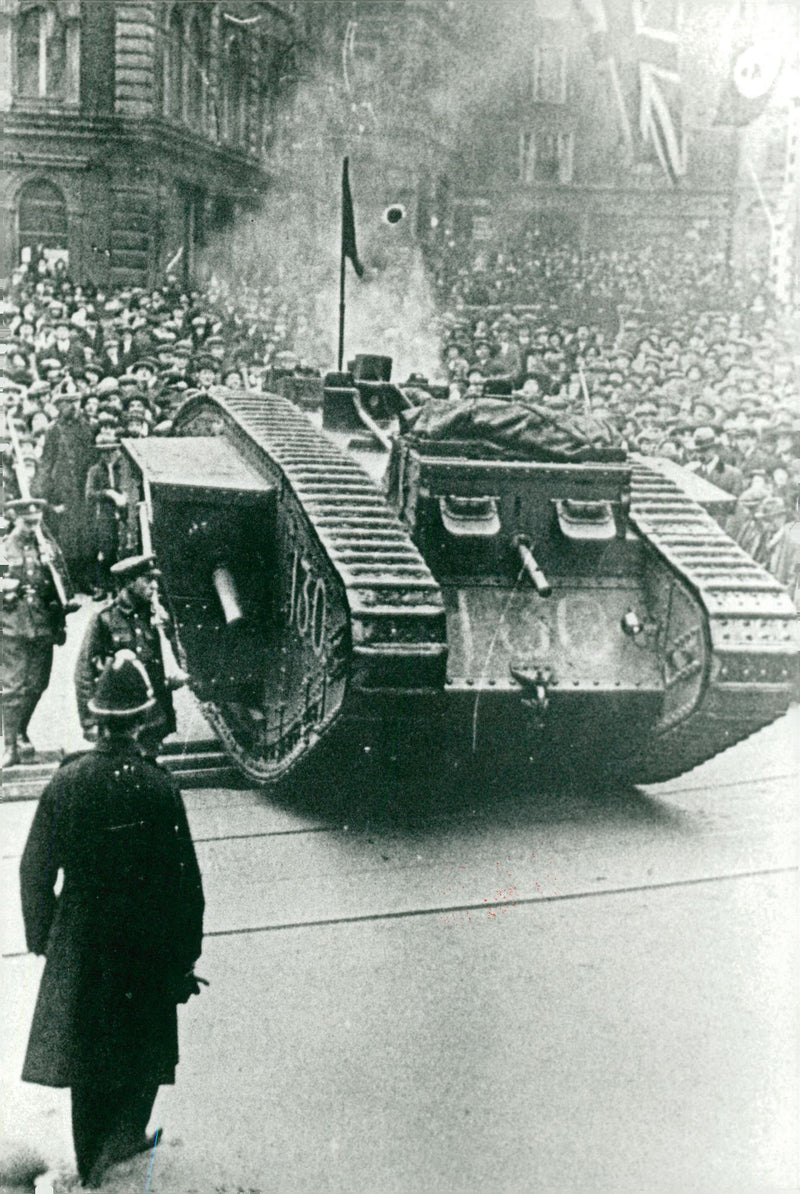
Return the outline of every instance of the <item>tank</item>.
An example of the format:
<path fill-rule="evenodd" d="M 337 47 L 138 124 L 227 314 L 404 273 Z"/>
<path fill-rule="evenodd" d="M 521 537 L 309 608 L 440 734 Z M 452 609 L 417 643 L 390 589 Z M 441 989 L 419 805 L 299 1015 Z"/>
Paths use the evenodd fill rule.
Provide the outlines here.
<path fill-rule="evenodd" d="M 781 716 L 789 705 L 797 666 L 796 612 L 784 588 L 728 538 L 712 515 L 727 497 L 674 468 L 616 451 L 588 450 L 569 463 L 489 450 L 481 441 L 390 433 L 399 412 L 409 401 L 382 357 L 369 357 L 326 379 L 323 415 L 306 412 L 282 395 L 218 389 L 189 400 L 176 415 L 172 437 L 125 442 L 140 479 L 146 517 L 174 622 L 177 653 L 206 716 L 242 773 L 260 785 L 279 781 L 304 759 L 325 757 L 325 740 L 357 755 L 366 750 L 445 764 L 599 770 L 626 782 L 657 782 L 685 772 Z"/>

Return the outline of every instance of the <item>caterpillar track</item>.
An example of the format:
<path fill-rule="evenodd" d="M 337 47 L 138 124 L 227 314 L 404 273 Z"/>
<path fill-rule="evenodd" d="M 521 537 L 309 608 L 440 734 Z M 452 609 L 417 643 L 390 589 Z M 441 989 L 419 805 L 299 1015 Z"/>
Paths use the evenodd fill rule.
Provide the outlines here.
<path fill-rule="evenodd" d="M 375 463 L 388 464 L 379 443 L 360 440 L 325 433 L 283 396 L 221 390 L 188 401 L 176 417 L 173 439 L 127 443 L 141 483 L 182 659 L 194 690 L 228 753 L 251 781 L 279 781 L 330 734 L 357 754 L 370 742 L 419 753 L 424 763 L 480 757 L 495 767 L 520 758 L 562 766 L 583 759 L 635 782 L 655 782 L 683 773 L 780 716 L 789 704 L 797 658 L 795 611 L 785 591 L 726 536 L 710 516 L 672 481 L 640 461 L 545 464 L 519 459 L 477 458 L 457 442 L 426 445 L 402 437 L 396 443 L 386 491 L 375 481 Z"/>
<path fill-rule="evenodd" d="M 152 537 L 173 611 L 181 657 L 205 713 L 231 756 L 249 778 L 262 783 L 278 779 L 317 745 L 343 714 L 371 717 L 387 698 L 412 706 L 441 692 L 447 648 L 442 594 L 420 553 L 363 468 L 327 439 L 285 398 L 228 391 L 187 403 L 176 420 L 173 458 L 164 465 L 165 448 L 157 443 L 130 445 L 152 497 Z M 244 616 L 224 618 L 208 577 L 223 560 Z M 228 445 L 233 454 L 222 458 L 217 447 Z"/>
<path fill-rule="evenodd" d="M 703 684 L 661 720 L 643 747 L 626 762 L 626 774 L 636 782 L 658 782 L 695 767 L 783 715 L 790 703 L 797 664 L 797 615 L 790 598 L 780 583 L 747 555 L 700 506 L 685 495 L 673 481 L 639 462 L 632 469 L 631 521 L 653 552 L 690 592 L 703 611 L 706 656 L 703 663 Z"/>

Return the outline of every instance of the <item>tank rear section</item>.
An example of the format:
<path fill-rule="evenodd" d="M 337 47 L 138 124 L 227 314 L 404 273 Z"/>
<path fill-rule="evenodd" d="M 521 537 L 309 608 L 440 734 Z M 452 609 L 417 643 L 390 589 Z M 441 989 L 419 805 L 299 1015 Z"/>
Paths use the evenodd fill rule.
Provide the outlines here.
<path fill-rule="evenodd" d="M 665 686 L 657 640 L 652 632 L 644 543 L 630 528 L 630 467 L 619 463 L 552 464 L 478 457 L 475 446 L 444 442 L 400 444 L 393 460 L 391 498 L 441 586 L 447 613 L 448 664 L 445 688 L 448 706 L 448 747 L 463 753 L 534 759 L 559 766 L 579 759 L 614 758 L 633 740 L 643 740 L 662 714 Z"/>
<path fill-rule="evenodd" d="M 449 655 L 446 688 L 450 708 L 448 740 L 473 753 L 522 756 L 547 765 L 583 764 L 637 782 L 656 782 L 682 773 L 784 714 L 789 704 L 797 671 L 797 617 L 783 587 L 744 553 L 676 482 L 643 462 L 560 464 L 480 457 L 478 444 L 412 441 L 397 446 L 391 472 L 392 500 L 441 585 L 447 613 Z"/>

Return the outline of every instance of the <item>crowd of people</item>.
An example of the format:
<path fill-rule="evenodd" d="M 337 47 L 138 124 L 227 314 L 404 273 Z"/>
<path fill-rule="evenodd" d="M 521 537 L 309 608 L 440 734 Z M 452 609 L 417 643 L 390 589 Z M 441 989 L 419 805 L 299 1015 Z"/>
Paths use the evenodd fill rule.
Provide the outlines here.
<path fill-rule="evenodd" d="M 620 312 L 632 312 L 644 319 L 670 323 L 690 310 L 693 314 L 722 307 L 746 311 L 755 302 L 758 319 L 769 307 L 769 292 L 765 271 L 731 271 L 726 250 L 707 221 L 695 222 L 679 235 L 627 226 L 624 239 L 616 238 L 613 246 L 581 245 L 578 235 L 543 231 L 534 220 L 491 247 L 460 243 L 445 233 L 427 255 L 440 307 L 448 309 L 464 304 L 469 306 L 524 305 L 555 326 L 589 320 L 611 338 L 617 334 Z"/>
<path fill-rule="evenodd" d="M 442 314 L 442 360 L 452 395 L 510 392 L 569 414 L 589 414 L 612 428 L 629 450 L 669 459 L 696 472 L 737 498 L 726 528 L 750 554 L 796 591 L 794 553 L 787 549 L 787 536 L 800 517 L 800 368 L 797 337 L 776 317 L 760 274 L 737 277 L 726 267 L 724 254 L 692 230 L 683 238 L 666 244 L 587 250 L 564 244 L 543 245 L 529 229 L 511 246 L 465 255 L 457 245 L 444 245 L 432 263 Z"/>
<path fill-rule="evenodd" d="M 119 448 L 119 440 L 169 433 L 174 412 L 182 402 L 216 384 L 261 389 L 273 371 L 306 367 L 290 349 L 297 336 L 303 336 L 305 316 L 277 297 L 271 287 L 237 288 L 235 302 L 229 288 L 216 281 L 201 290 L 183 290 L 173 276 L 151 291 L 134 288 L 111 290 L 75 284 L 64 270 L 32 270 L 17 275 L 0 317 L 9 331 L 2 378 L 3 419 L 12 421 L 18 437 L 18 454 L 12 453 L 8 435 L 2 434 L 2 489 L 0 493 L 0 532 L 10 529 L 3 504 L 20 495 L 19 460 L 23 461 L 31 494 L 48 502 L 47 520 L 64 554 L 68 570 L 78 590 L 101 597 L 110 591 L 109 568 L 137 546 L 138 530 L 129 502 L 128 466 Z"/>
<path fill-rule="evenodd" d="M 444 239 L 426 262 L 437 300 L 442 375 L 453 397 L 486 392 L 513 393 L 557 411 L 588 413 L 609 425 L 629 449 L 670 459 L 707 477 L 738 500 L 727 528 L 749 552 L 791 584 L 781 531 L 797 520 L 800 489 L 800 363 L 796 348 L 771 307 L 763 275 L 734 275 L 718 245 L 698 227 L 670 240 L 629 239 L 624 247 L 594 249 L 544 237 L 528 226 L 514 240 L 489 250 Z M 217 384 L 267 390 L 277 373 L 327 368 L 328 361 L 301 361 L 294 346 L 308 343 L 313 314 L 268 285 L 227 285 L 215 278 L 201 288 L 184 289 L 173 275 L 151 291 L 79 285 L 60 267 L 46 269 L 43 262 L 15 275 L 1 320 L 9 330 L 3 373 L 4 416 L 14 422 L 31 495 L 48 502 L 47 518 L 77 589 L 102 597 L 111 590 L 110 567 L 136 548 L 139 533 L 131 506 L 129 467 L 118 440 L 169 433 L 175 411 L 184 400 Z M 2 434 L 2 501 L 19 495 L 19 469 Z"/>
<path fill-rule="evenodd" d="M 119 440 L 170 433 L 178 406 L 217 384 L 258 390 L 273 387 L 276 375 L 308 370 L 293 350 L 309 332 L 309 317 L 269 286 L 228 288 L 217 282 L 187 291 L 171 276 L 155 289 L 102 290 L 37 265 L 16 277 L 0 312 L 5 351 L 0 383 L 0 628 L 2 635 L 2 769 L 35 758 L 27 727 L 50 678 L 54 646 L 64 642 L 74 591 L 113 600 L 93 611 L 78 661 L 76 684 L 81 726 L 98 747 L 66 759 L 41 796 L 21 862 L 22 900 L 27 946 L 47 958 L 23 1067 L 24 1081 L 71 1088 L 73 1137 L 79 1176 L 84 1186 L 99 1186 L 111 1166 L 157 1147 L 161 1131 L 146 1133 L 159 1085 L 173 1083 L 177 1058 L 177 1009 L 206 983 L 193 972 L 202 944 L 203 891 L 185 812 L 175 781 L 155 762 L 164 737 L 177 728 L 156 613 L 157 568 L 140 546 L 137 484 Z M 627 449 L 670 459 L 706 477 L 736 498 L 727 529 L 748 552 L 787 583 L 797 600 L 800 517 L 800 362 L 755 278 L 733 279 L 721 255 L 696 236 L 677 245 L 590 251 L 540 242 L 526 232 L 518 244 L 472 258 L 446 250 L 429 262 L 440 310 L 441 380 L 412 374 L 406 391 L 421 403 L 434 392 L 458 400 L 496 396 L 568 416 L 578 414 L 608 428 Z"/>

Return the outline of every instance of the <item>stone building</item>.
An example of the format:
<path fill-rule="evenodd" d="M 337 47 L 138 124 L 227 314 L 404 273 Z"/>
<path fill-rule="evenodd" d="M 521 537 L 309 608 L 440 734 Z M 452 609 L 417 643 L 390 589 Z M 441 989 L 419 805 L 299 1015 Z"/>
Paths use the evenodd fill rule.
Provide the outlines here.
<path fill-rule="evenodd" d="M 158 0 L 0 0 L 0 132 L 3 162 L 0 183 L 0 279 L 39 247 L 48 255 L 66 256 L 72 277 L 105 285 L 149 285 L 168 265 L 187 278 L 207 254 L 219 252 L 238 215 L 256 204 L 269 182 L 269 160 L 278 103 L 293 78 L 296 34 L 292 5 L 256 0 L 181 0 L 175 3 Z"/>
<path fill-rule="evenodd" d="M 705 218 L 719 228 L 729 227 L 735 204 L 737 149 L 734 130 L 714 126 L 714 115 L 727 64 L 724 53 L 715 42 L 728 0 L 695 0 L 677 25 L 676 5 L 646 6 L 642 25 L 633 5 L 613 2 L 595 5 L 569 0 L 539 0 L 523 7 L 510 0 L 497 0 L 490 10 L 478 8 L 483 37 L 468 27 L 463 75 L 473 79 L 477 98 L 464 109 L 474 134 L 468 137 L 465 125 L 450 162 L 452 218 L 456 233 L 487 240 L 533 218 L 540 232 L 611 245 L 624 242 L 633 226 L 654 236 Z M 664 145 L 664 128 L 680 142 L 671 155 Z M 656 110 L 666 116 L 655 137 L 649 124 Z M 646 110 L 643 91 L 646 80 L 653 89 L 654 102 Z"/>

